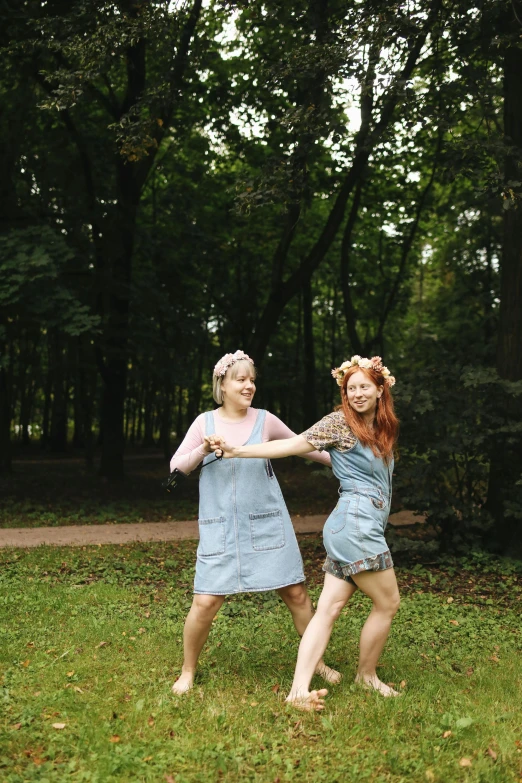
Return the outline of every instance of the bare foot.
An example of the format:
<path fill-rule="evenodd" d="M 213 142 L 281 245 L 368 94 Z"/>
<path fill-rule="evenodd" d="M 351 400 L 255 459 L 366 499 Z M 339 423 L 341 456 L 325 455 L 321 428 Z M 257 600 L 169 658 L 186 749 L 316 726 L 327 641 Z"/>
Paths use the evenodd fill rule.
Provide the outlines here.
<path fill-rule="evenodd" d="M 336 685 L 340 683 L 342 679 L 342 674 L 336 670 L 328 666 L 324 662 L 320 662 L 316 668 L 315 673 L 324 679 L 328 684 Z"/>
<path fill-rule="evenodd" d="M 294 694 L 290 693 L 284 702 L 297 709 L 303 711 L 320 711 L 324 709 L 324 697 L 328 693 L 327 689 L 321 689 L 319 690 L 314 690 L 308 693 L 298 692 Z"/>
<path fill-rule="evenodd" d="M 189 691 L 193 687 L 194 679 L 194 674 L 191 672 L 183 672 L 178 679 L 173 685 L 171 691 L 176 695 L 181 695 Z"/>
<path fill-rule="evenodd" d="M 385 697 L 395 697 L 403 695 L 381 681 L 376 674 L 372 675 L 362 675 L 358 674 L 355 679 L 355 682 L 362 685 L 366 688 L 371 690 L 375 690 Z"/>

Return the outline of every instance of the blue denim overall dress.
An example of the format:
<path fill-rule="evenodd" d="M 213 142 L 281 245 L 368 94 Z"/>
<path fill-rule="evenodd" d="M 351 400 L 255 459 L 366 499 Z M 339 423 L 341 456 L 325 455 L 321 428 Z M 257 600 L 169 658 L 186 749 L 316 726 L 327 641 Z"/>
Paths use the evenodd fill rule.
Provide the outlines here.
<path fill-rule="evenodd" d="M 394 566 L 384 535 L 388 520 L 391 499 L 393 460 L 389 463 L 374 455 L 370 447 L 363 446 L 357 441 L 352 449 L 342 452 L 333 448 L 329 449 L 333 472 L 340 482 L 338 503 L 326 521 L 323 533 L 323 539 L 327 557 L 323 570 L 351 582 L 351 575 L 370 570 L 383 570 Z"/>
<path fill-rule="evenodd" d="M 304 581 L 303 563 L 293 527 L 279 485 L 268 460 L 231 458 L 222 460 L 206 468 L 200 473 L 199 524 L 200 541 L 198 546 L 194 587 L 194 593 L 218 595 L 271 590 Z M 253 429 L 246 445 L 261 444 L 266 411 L 259 409 Z M 215 433 L 214 413 L 208 411 L 205 415 L 205 428 L 207 436 Z M 214 459 L 214 455 L 207 455 L 204 464 Z"/>

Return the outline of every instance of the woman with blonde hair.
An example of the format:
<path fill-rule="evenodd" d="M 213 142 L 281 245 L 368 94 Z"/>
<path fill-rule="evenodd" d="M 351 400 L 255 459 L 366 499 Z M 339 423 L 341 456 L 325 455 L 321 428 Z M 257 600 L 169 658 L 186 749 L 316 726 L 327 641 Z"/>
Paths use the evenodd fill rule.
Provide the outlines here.
<path fill-rule="evenodd" d="M 323 710 L 326 689 L 309 691 L 315 667 L 326 649 L 335 621 L 348 601 L 358 588 L 371 598 L 372 609 L 361 631 L 359 663 L 355 681 L 388 697 L 399 694 L 379 679 L 376 667 L 400 601 L 391 555 L 384 537 L 391 501 L 394 444 L 399 433 L 390 390 L 396 381 L 379 357 L 367 358 L 354 356 L 331 372 L 341 387 L 341 406 L 301 434 L 289 439 L 256 445 L 234 447 L 221 438 L 212 438 L 212 449 L 222 449 L 225 457 L 244 458 L 275 458 L 293 455 L 305 455 L 316 449 L 330 451 L 333 473 L 340 481 L 338 504 L 325 522 L 323 536 L 327 557 L 324 565 L 325 579 L 317 610 L 301 640 L 293 683 L 287 701 L 302 710 Z"/>
<path fill-rule="evenodd" d="M 265 459 L 247 461 L 233 460 L 215 461 L 210 444 L 211 439 L 221 437 L 234 446 L 259 444 L 275 439 L 292 438 L 296 435 L 269 411 L 253 409 L 256 373 L 252 359 L 241 351 L 221 357 L 213 371 L 213 397 L 220 407 L 197 417 L 171 461 L 170 468 L 188 474 L 202 462 L 205 466 L 200 475 L 199 520 L 200 539 L 197 554 L 193 602 L 184 626 L 184 660 L 181 675 L 171 688 L 175 694 L 182 694 L 192 688 L 198 659 L 209 633 L 212 622 L 228 594 L 276 590 L 290 610 L 296 630 L 302 636 L 313 614 L 311 602 L 304 584 L 303 563 L 290 517 L 270 461 Z M 329 682 L 338 682 L 341 676 L 318 659 L 315 670 Z M 311 450 L 308 458 L 330 465 L 330 456 Z"/>

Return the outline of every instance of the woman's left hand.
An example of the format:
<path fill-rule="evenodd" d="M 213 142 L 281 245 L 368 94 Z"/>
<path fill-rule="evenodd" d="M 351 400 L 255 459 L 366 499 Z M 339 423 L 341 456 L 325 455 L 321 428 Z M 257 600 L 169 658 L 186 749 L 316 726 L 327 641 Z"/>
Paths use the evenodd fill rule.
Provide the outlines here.
<path fill-rule="evenodd" d="M 205 438 L 209 445 L 211 450 L 215 452 L 217 456 L 221 455 L 225 458 L 230 458 L 234 456 L 235 447 L 233 447 L 226 443 L 222 437 L 217 435 L 212 435 Z"/>

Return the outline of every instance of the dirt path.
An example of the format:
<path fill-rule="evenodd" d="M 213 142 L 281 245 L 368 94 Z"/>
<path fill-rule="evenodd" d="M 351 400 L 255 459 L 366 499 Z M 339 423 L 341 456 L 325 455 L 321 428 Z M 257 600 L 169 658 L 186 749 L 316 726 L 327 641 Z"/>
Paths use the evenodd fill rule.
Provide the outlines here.
<path fill-rule="evenodd" d="M 57 527 L 25 528 L 5 528 L 0 530 L 0 547 L 34 547 L 42 545 L 65 546 L 77 546 L 111 544 L 121 544 L 134 542 L 165 541 L 198 538 L 198 521 L 169 522 L 104 525 L 92 525 Z M 301 534 L 321 532 L 327 515 L 315 515 L 313 516 L 293 517 L 292 520 L 296 533 Z M 408 511 L 402 511 L 390 516 L 390 523 L 394 526 L 412 525 L 424 519 Z"/>

